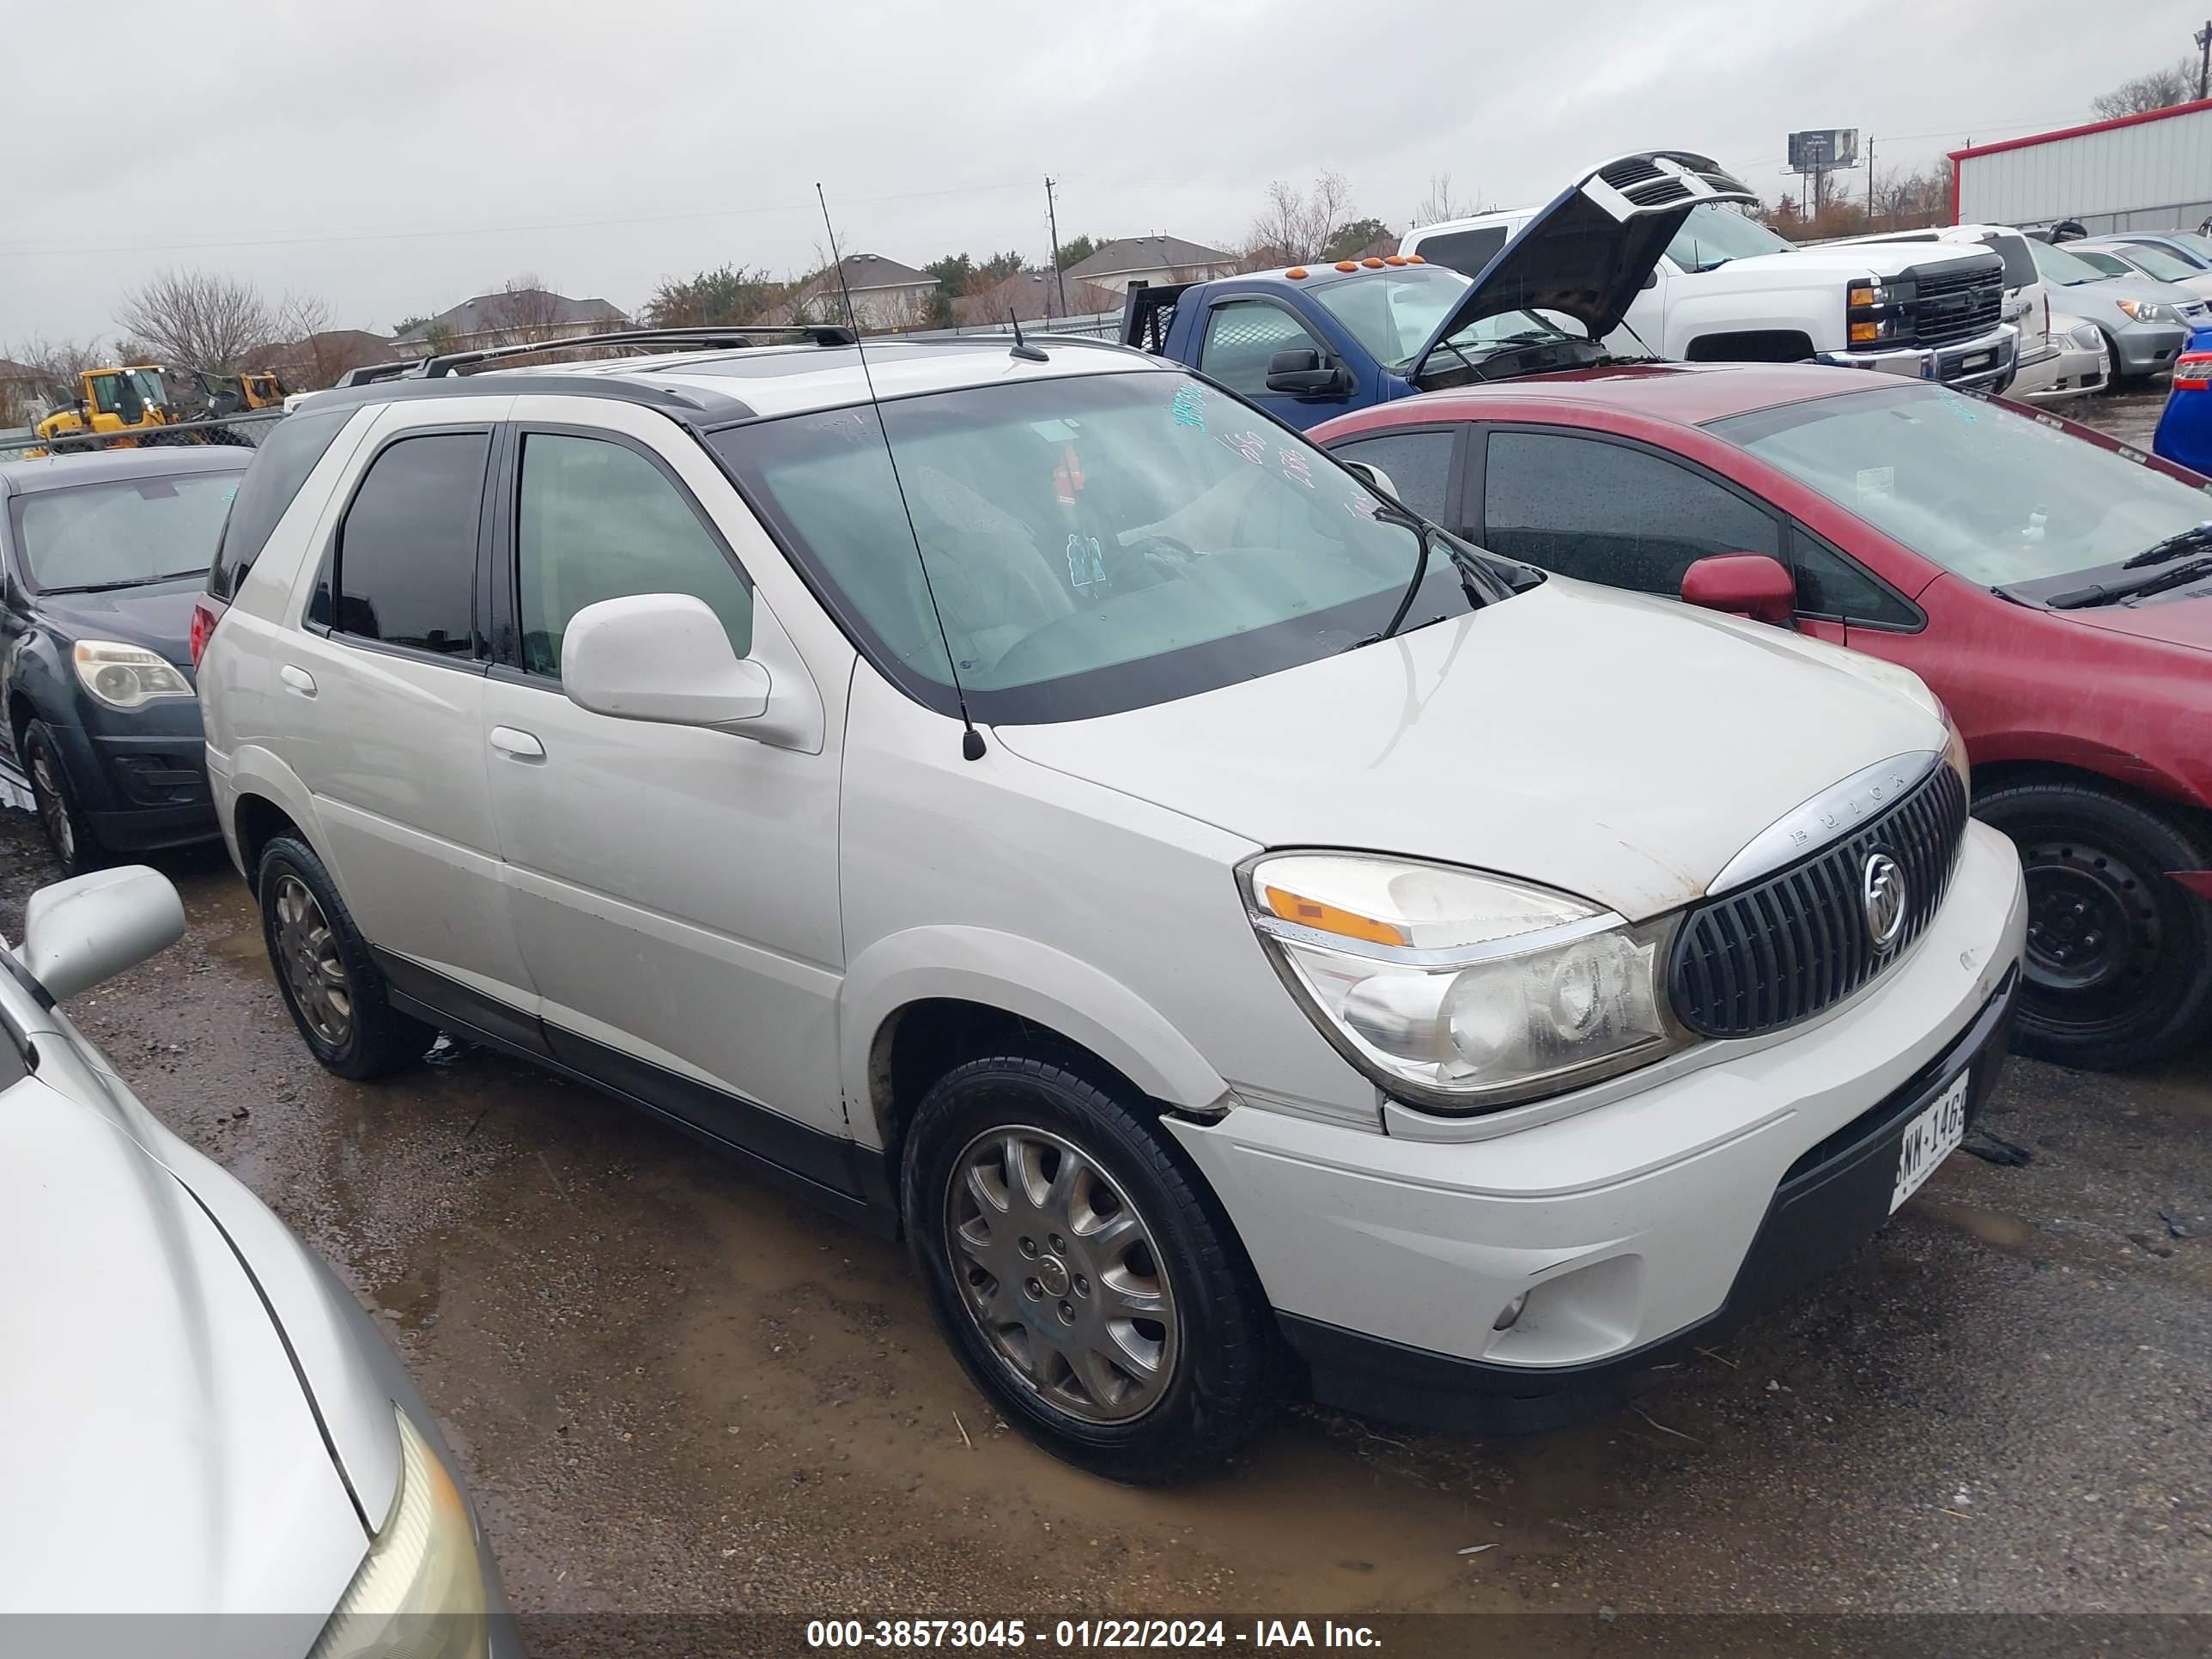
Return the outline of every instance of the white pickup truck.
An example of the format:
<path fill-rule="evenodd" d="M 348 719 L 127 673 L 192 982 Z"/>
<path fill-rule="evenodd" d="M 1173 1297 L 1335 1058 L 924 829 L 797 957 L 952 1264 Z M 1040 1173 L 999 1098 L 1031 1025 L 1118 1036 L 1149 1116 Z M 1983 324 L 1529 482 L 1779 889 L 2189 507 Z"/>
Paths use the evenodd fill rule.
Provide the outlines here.
<path fill-rule="evenodd" d="M 1876 242 L 1800 247 L 1729 205 L 1702 204 L 1692 210 L 1631 307 L 1612 349 L 1682 361 L 1817 361 L 1892 373 L 1966 388 L 2006 389 L 2015 372 L 2019 333 L 2003 320 L 2007 283 L 2002 259 L 1987 247 Z M 1416 228 L 1405 237 L 1400 250 L 1477 276 L 1537 210 L 1518 209 Z"/>

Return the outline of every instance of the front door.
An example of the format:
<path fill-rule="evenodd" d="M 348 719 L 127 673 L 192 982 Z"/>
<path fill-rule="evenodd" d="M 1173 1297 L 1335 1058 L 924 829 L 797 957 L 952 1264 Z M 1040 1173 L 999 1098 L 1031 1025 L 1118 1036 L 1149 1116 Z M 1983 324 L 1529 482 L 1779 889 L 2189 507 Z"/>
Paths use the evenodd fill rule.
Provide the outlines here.
<path fill-rule="evenodd" d="M 303 706 L 300 719 L 275 723 L 272 745 L 312 793 L 322 833 L 319 848 L 356 923 L 401 990 L 454 1004 L 499 1034 L 527 1042 L 535 1033 L 527 1012 L 532 999 L 507 921 L 482 742 L 487 644 L 477 618 L 478 556 L 493 434 L 486 400 L 470 399 L 464 422 L 422 402 L 396 404 L 378 420 L 354 465 L 347 504 L 321 559 L 302 578 L 303 625 L 280 636 L 277 695 Z"/>
<path fill-rule="evenodd" d="M 659 416 L 617 406 L 599 418 L 629 417 L 642 431 L 629 435 L 517 423 L 496 593 L 502 660 L 489 676 L 479 742 L 490 776 L 513 928 L 539 994 L 548 1042 L 559 1058 L 722 1138 L 829 1185 L 844 1185 L 844 1120 L 836 1072 L 836 1016 L 842 958 L 837 870 L 840 732 L 814 738 L 814 752 L 727 731 L 609 718 L 572 703 L 561 690 L 562 642 L 570 617 L 595 601 L 641 593 L 688 593 L 715 611 L 738 654 L 774 655 L 778 675 L 805 672 L 679 467 L 732 514 L 746 510 L 710 464 Z M 782 649 L 756 649 L 770 635 Z"/>
<path fill-rule="evenodd" d="M 1208 310 L 1198 367 L 1206 374 L 1298 430 L 1305 429 L 1344 412 L 1351 404 L 1350 395 L 1304 396 L 1271 391 L 1267 384 L 1270 363 L 1275 353 L 1296 349 L 1311 350 L 1323 366 L 1340 365 L 1340 360 L 1329 345 L 1286 307 L 1265 298 L 1231 298 L 1217 302 Z"/>

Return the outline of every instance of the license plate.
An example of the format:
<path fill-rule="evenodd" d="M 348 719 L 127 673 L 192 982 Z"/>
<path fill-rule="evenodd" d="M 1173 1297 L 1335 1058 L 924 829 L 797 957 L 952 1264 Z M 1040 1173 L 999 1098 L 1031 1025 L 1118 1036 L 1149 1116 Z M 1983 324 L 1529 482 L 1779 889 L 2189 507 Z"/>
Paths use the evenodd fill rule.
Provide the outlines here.
<path fill-rule="evenodd" d="M 1966 1099 L 1972 1073 L 1961 1072 L 1930 1105 L 1914 1117 L 1905 1127 L 1890 1210 L 1893 1214 L 1926 1181 L 1942 1162 L 1961 1144 L 1965 1128 Z"/>

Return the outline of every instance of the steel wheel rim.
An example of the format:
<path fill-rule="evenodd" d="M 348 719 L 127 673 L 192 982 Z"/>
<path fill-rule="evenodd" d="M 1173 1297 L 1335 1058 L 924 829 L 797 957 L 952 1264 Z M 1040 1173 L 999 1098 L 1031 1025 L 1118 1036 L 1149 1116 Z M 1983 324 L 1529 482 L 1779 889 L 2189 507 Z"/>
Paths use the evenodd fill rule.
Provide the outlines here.
<path fill-rule="evenodd" d="M 2101 1024 L 2137 1006 L 2163 950 L 2161 920 L 2150 885 L 2133 867 L 2107 849 L 2069 839 L 2047 838 L 2023 848 L 2030 908 L 2026 967 L 2029 987 L 2072 1006 L 2071 1014 L 2057 1008 L 2052 1012 L 2064 1024 Z"/>
<path fill-rule="evenodd" d="M 295 876 L 279 874 L 272 900 L 276 926 L 274 954 L 300 1014 L 317 1036 L 333 1048 L 343 1047 L 353 1029 L 353 1006 L 349 978 L 338 956 L 336 937 L 314 896 Z"/>
<path fill-rule="evenodd" d="M 32 769 L 40 821 L 64 865 L 73 864 L 76 854 L 74 831 L 51 750 L 41 742 L 32 757 Z"/>
<path fill-rule="evenodd" d="M 1003 1126 L 978 1135 L 956 1158 L 944 1220 L 945 1242 L 960 1304 L 1002 1370 L 1015 1384 L 1070 1416 L 1093 1424 L 1122 1424 L 1139 1419 L 1158 1405 L 1174 1377 L 1180 1346 L 1180 1322 L 1173 1291 L 1152 1231 L 1127 1197 L 1094 1158 L 1064 1138 L 1030 1126 Z"/>

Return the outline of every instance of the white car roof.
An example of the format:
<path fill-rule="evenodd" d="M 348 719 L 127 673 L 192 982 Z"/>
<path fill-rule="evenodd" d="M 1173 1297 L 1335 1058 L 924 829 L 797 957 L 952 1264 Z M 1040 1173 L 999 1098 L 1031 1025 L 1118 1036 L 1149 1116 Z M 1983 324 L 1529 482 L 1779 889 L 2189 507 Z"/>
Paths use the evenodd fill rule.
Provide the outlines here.
<path fill-rule="evenodd" d="M 510 370 L 489 369 L 467 378 L 483 382 L 507 374 L 629 380 L 738 399 L 763 416 L 868 402 L 871 395 L 884 398 L 1011 382 L 1162 369 L 1170 367 L 1136 350 L 1094 340 L 1060 338 L 1036 333 L 1028 342 L 1047 354 L 1043 362 L 1014 357 L 1012 337 L 980 337 L 944 341 L 879 340 L 865 343 L 866 373 L 863 371 L 860 347 L 787 345 L 615 358 Z"/>

